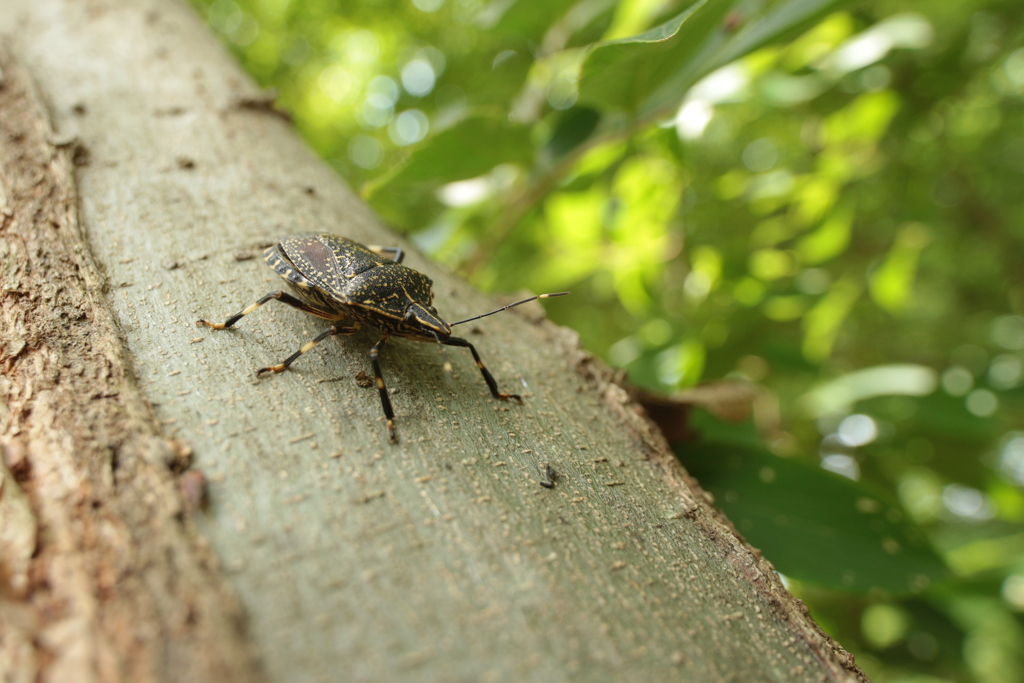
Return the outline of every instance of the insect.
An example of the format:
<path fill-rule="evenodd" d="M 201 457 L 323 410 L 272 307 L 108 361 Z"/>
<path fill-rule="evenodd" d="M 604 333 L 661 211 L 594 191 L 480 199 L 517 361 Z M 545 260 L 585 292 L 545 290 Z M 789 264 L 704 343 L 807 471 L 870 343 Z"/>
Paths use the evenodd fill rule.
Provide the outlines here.
<path fill-rule="evenodd" d="M 540 485 L 546 488 L 551 489 L 555 487 L 556 480 L 558 476 L 557 473 L 550 464 L 545 464 L 543 468 L 544 476 L 544 480 L 540 481 Z"/>
<path fill-rule="evenodd" d="M 379 357 L 381 350 L 391 336 L 469 349 L 493 397 L 497 399 L 522 401 L 519 395 L 501 392 L 473 344 L 462 338 L 451 336 L 451 328 L 537 299 L 566 295 L 566 292 L 539 295 L 516 302 L 487 313 L 454 323 L 444 321 L 432 305 L 432 280 L 425 275 L 400 263 L 405 256 L 402 248 L 367 246 L 330 233 L 285 238 L 264 252 L 264 261 L 287 282 L 297 297 L 283 291 L 272 291 L 220 324 L 201 319 L 196 324 L 217 330 L 230 328 L 241 319 L 272 299 L 335 323 L 279 364 L 259 369 L 256 376 L 284 371 L 297 359 L 329 336 L 355 334 L 365 322 L 382 332 L 382 338 L 370 348 L 369 354 L 391 442 L 397 441 L 394 423 L 395 415 L 381 371 Z M 450 366 L 446 360 L 444 369 L 450 373 Z"/>

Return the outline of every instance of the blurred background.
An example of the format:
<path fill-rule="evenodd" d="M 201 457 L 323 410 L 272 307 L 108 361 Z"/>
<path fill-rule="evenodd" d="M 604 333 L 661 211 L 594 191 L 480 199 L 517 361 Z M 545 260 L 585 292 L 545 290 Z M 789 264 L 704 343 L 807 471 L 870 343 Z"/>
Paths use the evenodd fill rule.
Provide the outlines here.
<path fill-rule="evenodd" d="M 1024 101 L 1024 11 L 1019 0 L 945 0 L 941 2 L 806 0 L 192 0 L 195 7 L 261 84 L 278 92 L 278 103 L 309 142 L 384 218 L 434 258 L 487 292 L 572 290 L 572 296 L 545 303 L 551 319 L 579 331 L 583 345 L 646 389 L 707 406 L 687 412 L 688 433 L 673 436 L 675 450 L 749 541 L 761 549 L 827 632 L 840 640 L 875 682 L 971 681 L 993 683 L 1024 680 Z"/>

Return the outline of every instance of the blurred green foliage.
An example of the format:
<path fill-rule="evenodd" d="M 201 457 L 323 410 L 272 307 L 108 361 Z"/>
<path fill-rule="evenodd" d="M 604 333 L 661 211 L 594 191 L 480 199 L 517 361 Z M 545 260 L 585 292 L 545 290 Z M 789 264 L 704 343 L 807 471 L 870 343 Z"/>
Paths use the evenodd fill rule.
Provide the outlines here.
<path fill-rule="evenodd" d="M 903 511 L 878 487 L 841 476 L 801 459 L 779 457 L 765 450 L 755 430 L 715 419 L 706 413 L 697 413 L 689 426 L 703 435 L 699 443 L 682 443 L 675 448 L 691 473 L 716 497 L 716 502 L 750 543 L 759 548 L 787 577 L 862 593 L 884 593 L 895 596 L 920 593 L 936 582 L 948 580 L 951 572 L 929 544 L 919 526 L 909 523 Z"/>
<path fill-rule="evenodd" d="M 676 449 L 738 524 L 790 578 L 792 588 L 876 681 L 1024 681 L 1024 137 L 1024 17 L 1019 0 L 946 0 L 942 2 L 807 0 L 409 0 L 192 0 L 259 81 L 274 88 L 304 136 L 387 218 L 438 259 L 491 290 L 574 291 L 546 305 L 553 319 L 578 330 L 585 346 L 652 390 L 671 391 L 728 378 L 756 386 L 752 425 L 726 427 L 704 419 L 705 442 Z"/>

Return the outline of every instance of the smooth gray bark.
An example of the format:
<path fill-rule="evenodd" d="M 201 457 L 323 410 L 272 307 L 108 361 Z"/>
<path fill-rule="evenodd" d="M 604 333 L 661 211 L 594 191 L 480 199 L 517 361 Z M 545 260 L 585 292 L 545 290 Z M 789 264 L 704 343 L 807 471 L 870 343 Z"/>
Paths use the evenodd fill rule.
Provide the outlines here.
<path fill-rule="evenodd" d="M 764 562 L 705 501 L 655 430 L 602 365 L 580 350 L 573 334 L 544 322 L 541 307 L 489 318 L 467 331 L 503 388 L 525 395 L 523 406 L 493 401 L 465 350 L 448 349 L 456 374 L 448 385 L 435 346 L 396 340 L 381 355 L 398 417 L 399 444 L 388 444 L 376 391 L 355 381 L 359 373 L 372 374 L 366 352 L 377 337 L 370 331 L 326 342 L 284 374 L 256 381 L 253 370 L 281 360 L 324 328 L 323 322 L 272 302 L 225 333 L 194 327 L 197 317 L 221 319 L 282 284 L 257 256 L 277 236 L 325 230 L 377 245 L 399 243 L 273 112 L 255 105 L 263 97 L 184 4 L 169 0 L 6 0 L 0 7 L 0 30 L 24 71 L 5 57 L 5 97 L 30 102 L 10 85 L 31 74 L 50 110 L 33 109 L 3 118 L 4 258 L 4 409 L 0 422 L 7 468 L 0 494 L 1 522 L 22 535 L 0 535 L 10 597 L 0 599 L 0 659 L 17 657 L 11 680 L 32 671 L 51 681 L 76 664 L 94 680 L 268 680 L 804 681 L 864 679 L 847 654 L 819 630 Z M 452 320 L 491 309 L 491 302 L 411 250 L 405 263 L 433 277 L 439 311 Z M 180 466 L 188 453 L 209 484 L 210 509 L 191 510 L 168 466 Z M 34 172 L 62 190 L 51 199 L 33 195 Z M 559 475 L 553 490 L 538 485 L 548 462 Z M 54 639 L 41 637 L 69 619 L 77 626 Z"/>

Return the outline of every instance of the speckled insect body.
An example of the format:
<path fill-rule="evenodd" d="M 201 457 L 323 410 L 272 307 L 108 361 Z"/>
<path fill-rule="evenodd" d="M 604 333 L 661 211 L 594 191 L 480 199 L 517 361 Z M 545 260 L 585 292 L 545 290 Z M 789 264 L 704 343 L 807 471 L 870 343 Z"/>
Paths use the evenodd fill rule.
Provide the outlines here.
<path fill-rule="evenodd" d="M 541 295 L 520 301 L 483 315 L 450 324 L 443 320 L 432 305 L 432 281 L 425 275 L 401 264 L 405 252 L 396 247 L 369 247 L 336 235 L 320 234 L 283 239 L 264 252 L 264 259 L 275 272 L 289 283 L 296 296 L 280 291 L 271 292 L 222 323 L 213 323 L 201 319 L 196 323 L 216 329 L 229 328 L 268 301 L 275 299 L 303 311 L 336 323 L 351 319 L 352 324 L 345 326 L 334 324 L 281 363 L 258 370 L 257 374 L 284 371 L 298 358 L 329 336 L 355 334 L 365 322 L 375 327 L 384 335 L 369 352 L 390 438 L 395 442 L 394 413 L 380 367 L 379 352 L 390 336 L 466 348 L 470 350 L 492 395 L 499 400 L 521 400 L 518 395 L 502 393 L 473 345 L 465 339 L 451 336 L 451 327 L 536 299 L 562 295 L 568 292 Z"/>

